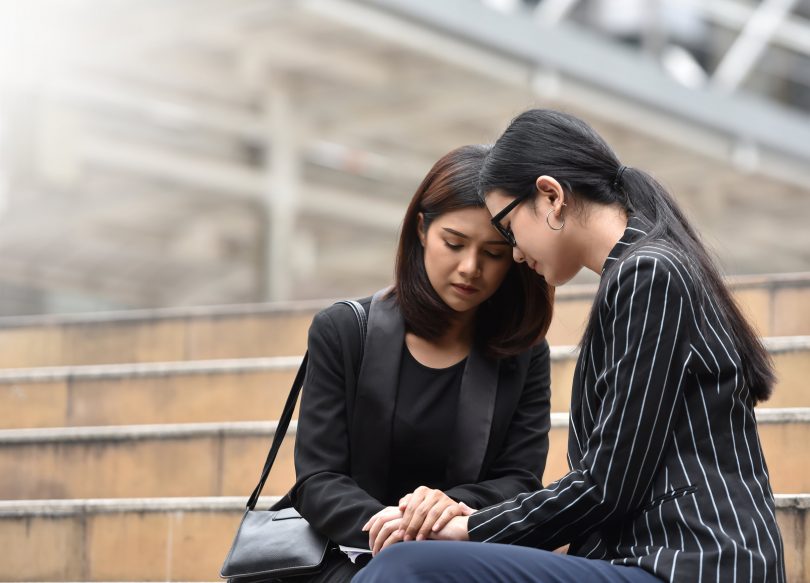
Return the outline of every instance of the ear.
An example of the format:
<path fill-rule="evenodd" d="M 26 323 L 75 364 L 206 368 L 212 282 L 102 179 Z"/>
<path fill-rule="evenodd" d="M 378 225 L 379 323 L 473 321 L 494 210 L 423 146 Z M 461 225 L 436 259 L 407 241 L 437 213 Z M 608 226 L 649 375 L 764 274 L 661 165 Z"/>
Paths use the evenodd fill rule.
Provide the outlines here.
<path fill-rule="evenodd" d="M 541 201 L 545 201 L 546 205 L 558 213 L 565 204 L 565 200 L 566 194 L 560 183 L 553 177 L 546 175 L 542 175 L 537 178 L 535 184 L 537 191 Z"/>
<path fill-rule="evenodd" d="M 426 243 L 426 234 L 424 226 L 424 216 L 422 212 L 417 214 L 417 232 L 421 245 L 424 247 Z"/>

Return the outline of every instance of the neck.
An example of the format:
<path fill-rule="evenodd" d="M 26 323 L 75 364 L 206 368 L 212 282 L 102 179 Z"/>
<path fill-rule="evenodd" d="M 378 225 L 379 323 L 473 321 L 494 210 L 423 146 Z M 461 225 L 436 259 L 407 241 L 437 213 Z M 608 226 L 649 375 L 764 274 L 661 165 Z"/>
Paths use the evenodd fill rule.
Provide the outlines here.
<path fill-rule="evenodd" d="M 442 336 L 430 341 L 408 332 L 405 337 L 405 342 L 412 355 L 418 362 L 433 368 L 445 368 L 454 364 L 469 354 L 472 344 L 474 329 L 474 310 L 472 313 L 458 314 L 451 322 L 449 327 Z"/>
<path fill-rule="evenodd" d="M 474 323 L 476 310 L 469 310 L 468 312 L 460 313 L 452 318 L 446 331 L 441 337 L 437 338 L 435 343 L 439 345 L 451 346 L 461 344 L 471 344 L 474 331 Z"/>
<path fill-rule="evenodd" d="M 585 214 L 585 221 L 576 221 L 578 240 L 582 241 L 581 250 L 582 264 L 599 276 L 610 252 L 623 235 L 627 226 L 628 219 L 626 211 L 617 205 L 593 205 Z"/>

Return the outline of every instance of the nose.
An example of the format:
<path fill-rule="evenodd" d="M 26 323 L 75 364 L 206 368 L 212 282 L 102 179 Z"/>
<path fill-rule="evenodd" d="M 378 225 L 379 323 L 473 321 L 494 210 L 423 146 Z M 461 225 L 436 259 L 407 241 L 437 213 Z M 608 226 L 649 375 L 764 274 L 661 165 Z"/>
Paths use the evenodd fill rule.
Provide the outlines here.
<path fill-rule="evenodd" d="M 478 253 L 471 249 L 470 252 L 466 253 L 459 263 L 458 272 L 466 278 L 473 279 L 480 276 L 481 272 L 480 263 Z"/>
<path fill-rule="evenodd" d="M 517 263 L 521 263 L 525 261 L 525 257 L 518 247 L 514 247 L 513 250 L 513 257 L 515 262 Z"/>

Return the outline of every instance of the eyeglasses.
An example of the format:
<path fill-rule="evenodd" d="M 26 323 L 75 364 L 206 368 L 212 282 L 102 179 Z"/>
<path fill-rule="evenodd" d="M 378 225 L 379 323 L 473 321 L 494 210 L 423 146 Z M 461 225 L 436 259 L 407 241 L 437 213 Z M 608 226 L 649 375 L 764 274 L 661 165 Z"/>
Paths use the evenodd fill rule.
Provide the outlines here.
<path fill-rule="evenodd" d="M 512 201 L 491 219 L 491 223 L 493 226 L 499 233 L 512 247 L 516 247 L 517 243 L 512 229 L 501 224 L 501 221 L 515 208 L 529 196 L 527 195 L 523 195 L 516 198 Z"/>

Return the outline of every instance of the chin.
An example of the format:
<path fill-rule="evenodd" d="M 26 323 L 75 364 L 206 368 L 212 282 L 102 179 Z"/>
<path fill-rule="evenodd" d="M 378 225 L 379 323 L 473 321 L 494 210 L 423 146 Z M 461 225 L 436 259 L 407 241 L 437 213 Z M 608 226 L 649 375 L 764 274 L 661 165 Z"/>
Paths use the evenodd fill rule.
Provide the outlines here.
<path fill-rule="evenodd" d="M 455 312 L 461 314 L 474 310 L 481 304 L 478 303 L 466 303 L 458 302 L 450 303 L 444 302 Z"/>
<path fill-rule="evenodd" d="M 560 275 L 554 274 L 544 276 L 548 284 L 552 286 L 557 287 L 565 284 L 572 280 L 577 274 L 580 270 L 577 270 L 572 273 Z"/>
<path fill-rule="evenodd" d="M 460 314 L 468 312 L 477 308 L 481 302 L 465 301 L 459 298 L 449 298 L 443 297 L 442 299 L 447 306 L 451 308 L 455 312 Z"/>

